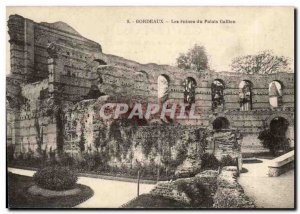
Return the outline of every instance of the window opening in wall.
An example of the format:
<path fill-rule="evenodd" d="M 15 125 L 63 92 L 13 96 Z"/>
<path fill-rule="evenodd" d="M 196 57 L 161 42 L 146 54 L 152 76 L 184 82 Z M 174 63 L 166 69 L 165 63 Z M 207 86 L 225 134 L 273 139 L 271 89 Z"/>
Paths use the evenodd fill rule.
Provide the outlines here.
<path fill-rule="evenodd" d="M 190 77 L 189 77 L 184 80 L 184 103 L 187 103 L 191 105 L 193 103 L 195 103 L 195 94 L 196 82 L 194 78 Z"/>
<path fill-rule="evenodd" d="M 282 106 L 282 94 L 283 96 L 282 89 L 282 84 L 280 82 L 276 81 L 272 81 L 269 85 L 269 100 L 271 107 L 275 108 L 278 107 Z"/>
<path fill-rule="evenodd" d="M 224 107 L 225 100 L 224 99 L 224 92 L 225 84 L 220 80 L 214 80 L 211 86 L 212 102 L 212 110 L 219 108 L 223 109 Z"/>
<path fill-rule="evenodd" d="M 239 85 L 239 94 L 240 110 L 243 111 L 248 111 L 252 109 L 252 91 L 253 85 L 250 81 L 246 80 L 243 80 Z"/>
<path fill-rule="evenodd" d="M 157 80 L 157 84 L 158 98 L 160 101 L 164 101 L 168 99 L 169 87 L 169 80 L 168 76 L 164 75 L 160 75 Z"/>

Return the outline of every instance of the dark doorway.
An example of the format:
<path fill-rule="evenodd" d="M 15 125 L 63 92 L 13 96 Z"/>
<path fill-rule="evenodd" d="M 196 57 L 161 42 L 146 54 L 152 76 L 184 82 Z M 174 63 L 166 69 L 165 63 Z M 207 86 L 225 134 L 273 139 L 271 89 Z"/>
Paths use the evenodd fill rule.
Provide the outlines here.
<path fill-rule="evenodd" d="M 270 129 L 271 133 L 275 136 L 282 137 L 284 137 L 288 128 L 289 124 L 287 120 L 285 118 L 281 117 L 277 117 L 273 119 L 270 123 Z"/>
<path fill-rule="evenodd" d="M 229 121 L 224 117 L 220 117 L 216 118 L 213 122 L 213 129 L 215 130 L 219 130 L 228 129 L 229 127 Z"/>

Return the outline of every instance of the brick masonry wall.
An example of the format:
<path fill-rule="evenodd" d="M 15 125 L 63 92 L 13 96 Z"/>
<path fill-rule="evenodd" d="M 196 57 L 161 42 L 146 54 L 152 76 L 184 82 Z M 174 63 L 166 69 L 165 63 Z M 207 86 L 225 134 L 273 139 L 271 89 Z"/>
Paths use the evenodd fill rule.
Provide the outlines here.
<path fill-rule="evenodd" d="M 94 86 L 103 94 L 116 101 L 124 99 L 134 102 L 157 102 L 157 80 L 160 75 L 167 76 L 169 80 L 168 101 L 176 103 L 183 102 L 184 94 L 184 82 L 189 76 L 196 81 L 195 95 L 196 113 L 200 115 L 200 119 L 194 120 L 177 120 L 174 124 L 189 125 L 195 125 L 200 127 L 212 129 L 212 122 L 219 117 L 225 117 L 229 123 L 229 128 L 238 129 L 243 135 L 242 148 L 257 150 L 262 149 L 256 137 L 259 132 L 270 125 L 271 120 L 276 117 L 283 117 L 289 121 L 289 137 L 293 143 L 294 133 L 294 73 L 282 73 L 267 75 L 248 75 L 229 72 L 222 72 L 206 71 L 201 73 L 190 70 L 184 71 L 178 68 L 166 65 L 142 64 L 119 57 L 102 53 L 101 45 L 83 37 L 71 27 L 61 22 L 51 23 L 38 23 L 17 15 L 12 15 L 8 21 L 10 39 L 11 59 L 11 73 L 7 78 L 7 96 L 15 116 L 10 123 L 14 134 L 13 143 L 21 144 L 28 130 L 22 124 L 28 123 L 34 117 L 28 115 L 36 115 L 36 110 L 30 106 L 26 111 L 27 116 L 23 116 L 26 103 L 23 99 L 22 91 L 27 88 L 40 86 L 47 79 L 48 84 L 47 88 L 49 95 L 47 99 L 50 99 L 45 109 L 53 109 L 57 104 L 66 106 L 70 102 L 75 103 L 87 99 L 86 96 Z M 239 83 L 244 80 L 251 81 L 253 85 L 252 94 L 252 110 L 243 112 L 239 110 Z M 220 80 L 225 84 L 224 94 L 225 104 L 223 109 L 212 111 L 212 102 L 211 85 L 214 80 Z M 283 87 L 283 102 L 280 108 L 274 109 L 270 106 L 268 92 L 269 84 L 274 80 L 279 80 Z M 51 133 L 55 136 L 55 116 L 48 111 L 48 114 L 42 113 L 38 114 L 51 118 Z M 38 102 L 38 96 L 34 96 L 31 102 Z M 35 93 L 39 94 L 41 90 L 37 89 Z M 93 130 L 89 139 L 93 139 Z M 48 110 L 37 110 L 44 113 Z M 98 67 L 104 63 L 108 65 Z M 50 139 L 57 139 L 53 135 Z M 33 138 L 29 141 L 34 143 Z"/>

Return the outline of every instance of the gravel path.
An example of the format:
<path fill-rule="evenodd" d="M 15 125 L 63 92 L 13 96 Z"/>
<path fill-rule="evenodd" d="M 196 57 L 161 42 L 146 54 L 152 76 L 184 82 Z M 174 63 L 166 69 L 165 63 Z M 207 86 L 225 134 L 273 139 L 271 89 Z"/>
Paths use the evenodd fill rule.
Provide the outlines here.
<path fill-rule="evenodd" d="M 277 177 L 268 177 L 267 173 L 268 171 L 268 164 L 269 160 L 263 159 L 259 159 L 263 163 L 253 163 L 243 164 L 243 168 L 245 168 L 249 171 L 246 173 L 242 173 L 239 179 L 239 183 L 241 184 L 244 189 L 245 193 L 254 200 L 258 208 L 294 208 L 294 169 L 288 172 Z"/>
<path fill-rule="evenodd" d="M 137 184 L 135 183 L 119 181 L 107 180 L 95 178 L 83 177 L 79 177 L 78 183 L 89 186 L 94 192 L 94 196 L 82 203 L 76 206 L 75 208 L 117 208 L 136 197 L 137 195 Z M 11 168 L 9 166 L 8 171 L 17 174 L 27 176 L 32 176 L 36 171 Z M 140 184 L 140 194 L 148 193 L 155 186 L 152 184 Z"/>

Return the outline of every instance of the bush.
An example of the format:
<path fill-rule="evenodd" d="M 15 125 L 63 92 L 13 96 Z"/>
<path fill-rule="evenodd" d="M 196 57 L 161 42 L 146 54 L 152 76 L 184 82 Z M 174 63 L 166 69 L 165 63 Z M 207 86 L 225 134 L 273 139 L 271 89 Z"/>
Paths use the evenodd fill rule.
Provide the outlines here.
<path fill-rule="evenodd" d="M 237 165 L 236 160 L 229 155 L 225 155 L 227 156 L 222 156 L 221 161 L 220 159 L 220 164 L 222 167 L 227 166 L 235 166 Z"/>
<path fill-rule="evenodd" d="M 73 171 L 68 168 L 59 166 L 49 166 L 51 167 L 46 167 L 39 170 L 35 173 L 33 177 L 36 184 L 41 187 L 47 189 L 61 191 L 61 190 L 65 190 L 73 188 L 76 183 L 78 179 L 77 175 Z"/>
<path fill-rule="evenodd" d="M 276 156 L 280 150 L 287 151 L 289 150 L 289 143 L 288 139 L 284 136 L 278 135 L 276 135 L 273 133 L 268 129 L 267 129 L 260 132 L 258 138 L 263 146 L 265 148 L 269 149 L 272 155 Z"/>
<path fill-rule="evenodd" d="M 219 165 L 219 161 L 217 159 L 213 154 L 205 153 L 204 153 L 201 158 L 201 168 L 202 170 L 213 169 L 215 170 L 218 169 Z"/>

